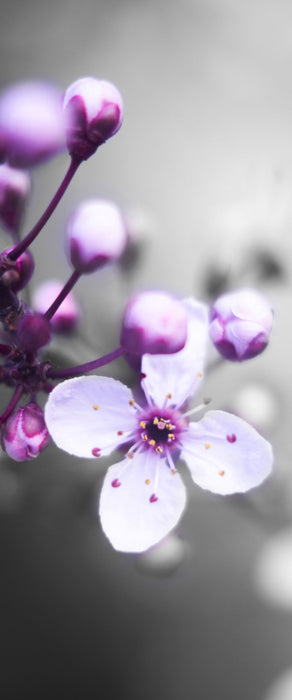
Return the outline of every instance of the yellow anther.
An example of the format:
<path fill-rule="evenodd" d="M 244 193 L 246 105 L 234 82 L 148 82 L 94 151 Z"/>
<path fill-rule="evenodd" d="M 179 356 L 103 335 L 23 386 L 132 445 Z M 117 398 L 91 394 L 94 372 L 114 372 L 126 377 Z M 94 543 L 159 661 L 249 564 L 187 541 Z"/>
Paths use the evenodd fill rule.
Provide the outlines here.
<path fill-rule="evenodd" d="M 175 435 L 173 433 L 169 433 L 168 436 L 168 440 L 173 440 L 175 439 Z"/>
<path fill-rule="evenodd" d="M 152 482 L 151 481 L 148 477 L 145 481 L 145 484 L 148 485 Z"/>
<path fill-rule="evenodd" d="M 156 416 L 153 420 L 153 425 L 157 425 L 159 421 L 157 417 Z"/>
<path fill-rule="evenodd" d="M 200 372 L 197 372 L 197 377 L 200 378 L 204 375 Z"/>
<path fill-rule="evenodd" d="M 158 453 L 162 453 L 163 452 L 163 448 L 162 450 L 161 446 L 157 446 L 156 448 L 156 452 Z"/>
<path fill-rule="evenodd" d="M 144 430 L 146 428 L 146 424 L 145 421 L 140 421 L 140 425 Z"/>
<path fill-rule="evenodd" d="M 172 398 L 172 394 L 170 393 L 169 392 L 166 396 L 167 399 L 171 399 Z"/>
<path fill-rule="evenodd" d="M 220 476 L 224 476 L 225 474 L 225 470 L 221 470 L 218 472 Z"/>
<path fill-rule="evenodd" d="M 173 427 L 171 423 L 167 423 L 165 427 L 166 427 L 167 430 L 171 430 Z"/>
<path fill-rule="evenodd" d="M 156 445 L 156 441 L 153 439 L 152 438 L 149 442 L 150 447 L 151 446 L 155 446 Z"/>
<path fill-rule="evenodd" d="M 93 409 L 97 411 L 98 409 L 99 411 L 99 406 L 97 405 L 93 405 Z"/>
<path fill-rule="evenodd" d="M 143 436 L 142 434 L 142 439 L 144 442 L 148 440 L 148 436 L 149 435 L 145 434 Z"/>
<path fill-rule="evenodd" d="M 130 401 L 129 399 L 129 404 L 130 406 L 134 406 L 135 404 L 135 402 L 132 398 Z"/>
<path fill-rule="evenodd" d="M 205 445 L 205 449 L 210 449 L 211 448 L 211 444 L 210 443 L 206 443 Z"/>

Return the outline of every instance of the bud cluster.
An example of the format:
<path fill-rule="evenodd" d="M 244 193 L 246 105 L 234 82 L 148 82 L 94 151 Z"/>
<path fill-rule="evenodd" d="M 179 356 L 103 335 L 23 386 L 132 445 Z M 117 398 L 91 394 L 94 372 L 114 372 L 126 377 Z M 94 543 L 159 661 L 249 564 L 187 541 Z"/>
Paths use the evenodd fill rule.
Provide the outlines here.
<path fill-rule="evenodd" d="M 160 290 L 139 292 L 128 303 L 121 321 L 120 346 L 108 354 L 85 364 L 56 370 L 46 358 L 45 351 L 54 333 L 72 332 L 80 320 L 81 310 L 71 290 L 82 275 L 95 272 L 122 259 L 130 243 L 131 233 L 124 214 L 115 203 L 96 197 L 79 203 L 68 220 L 65 233 L 65 249 L 72 273 L 64 284 L 54 279 L 44 281 L 32 294 L 32 306 L 28 305 L 19 294 L 30 283 L 34 270 L 34 260 L 30 248 L 61 200 L 81 163 L 86 160 L 120 128 L 123 115 L 122 97 L 116 87 L 108 81 L 87 77 L 76 81 L 62 94 L 55 86 L 39 82 L 21 83 L 8 88 L 0 96 L 0 223 L 11 240 L 0 255 L 0 382 L 12 389 L 10 402 L 0 417 L 1 443 L 3 450 L 16 461 L 24 461 L 35 457 L 48 445 L 49 438 L 40 397 L 50 394 L 55 380 L 71 377 L 99 368 L 123 355 L 138 369 L 143 354 L 173 354 L 179 352 L 187 342 L 188 318 L 185 305 L 171 294 Z M 221 354 L 233 360 L 242 360 L 260 353 L 267 344 L 272 324 L 272 314 L 268 306 L 249 291 L 244 291 L 243 296 L 227 295 L 214 304 L 211 311 L 211 338 Z M 30 170 L 66 149 L 69 156 L 68 170 L 51 201 L 32 229 L 22 237 L 21 229 L 30 192 Z"/>

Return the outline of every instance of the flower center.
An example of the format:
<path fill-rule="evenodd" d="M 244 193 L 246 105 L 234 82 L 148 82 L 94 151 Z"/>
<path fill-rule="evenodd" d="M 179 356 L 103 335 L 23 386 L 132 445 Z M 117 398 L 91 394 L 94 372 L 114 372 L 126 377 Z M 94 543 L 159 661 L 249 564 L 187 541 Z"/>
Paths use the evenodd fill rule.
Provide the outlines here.
<path fill-rule="evenodd" d="M 173 410 L 164 410 L 160 413 L 158 409 L 153 409 L 141 418 L 141 414 L 139 417 L 138 432 L 139 430 L 139 439 L 142 443 L 144 448 L 154 450 L 158 453 L 163 453 L 166 448 L 174 448 L 178 443 L 181 431 L 185 428 L 186 424 L 181 415 Z"/>

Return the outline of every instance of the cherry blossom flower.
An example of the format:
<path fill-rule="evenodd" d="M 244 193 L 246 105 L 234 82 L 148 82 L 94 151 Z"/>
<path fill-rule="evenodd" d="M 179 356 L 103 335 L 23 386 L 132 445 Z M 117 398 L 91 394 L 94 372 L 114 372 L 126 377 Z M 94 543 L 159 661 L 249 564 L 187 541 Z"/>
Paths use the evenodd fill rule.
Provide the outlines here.
<path fill-rule="evenodd" d="M 184 460 L 190 470 L 194 482 L 203 488 L 222 495 L 246 491 L 260 484 L 270 473 L 273 458 L 271 446 L 256 430 L 240 418 L 220 410 L 210 410 L 198 422 L 188 422 L 193 409 L 187 410 L 187 401 L 202 383 L 208 331 L 208 316 L 206 307 L 194 300 L 185 300 L 189 316 L 187 341 L 183 349 L 173 355 L 144 355 L 142 359 L 142 377 L 141 384 L 145 397 L 144 405 L 138 405 L 129 388 L 118 381 L 108 377 L 85 376 L 68 380 L 58 385 L 51 393 L 45 409 L 45 420 L 52 438 L 59 447 L 71 454 L 81 457 L 91 458 L 109 455 L 114 449 L 123 449 L 126 453 L 123 459 L 109 468 L 102 487 L 99 510 L 102 528 L 115 549 L 127 552 L 140 552 L 146 550 L 161 540 L 177 525 L 186 505 L 186 489 L 175 465 L 177 458 Z"/>

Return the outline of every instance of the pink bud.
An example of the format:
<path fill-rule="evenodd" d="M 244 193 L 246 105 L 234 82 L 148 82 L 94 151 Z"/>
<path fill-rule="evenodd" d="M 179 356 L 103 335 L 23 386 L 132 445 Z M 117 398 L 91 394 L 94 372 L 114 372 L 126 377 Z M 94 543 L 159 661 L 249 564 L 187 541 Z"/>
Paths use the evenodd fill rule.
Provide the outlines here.
<path fill-rule="evenodd" d="M 29 195 L 31 182 L 29 174 L 22 170 L 11 168 L 7 163 L 0 165 L 0 217 L 4 226 L 8 231 L 13 233 L 18 232 L 28 195 Z"/>
<path fill-rule="evenodd" d="M 121 214 L 119 210 L 113 203 L 103 200 L 89 200 L 82 203 L 75 211 L 69 220 L 67 230 L 68 252 L 73 267 L 78 271 L 82 273 L 92 272 L 106 264 L 115 261 L 123 252 L 126 244 L 127 236 L 124 222 Z"/>
<path fill-rule="evenodd" d="M 244 289 L 222 295 L 216 300 L 211 309 L 211 317 L 210 332 L 211 338 L 216 348 L 225 358 L 235 361 L 240 361 L 252 358 L 261 353 L 268 344 L 273 322 L 273 312 L 267 300 L 259 293 L 251 289 Z"/>
<path fill-rule="evenodd" d="M 20 345 L 25 351 L 34 352 L 45 345 L 50 341 L 50 323 L 45 316 L 33 312 L 29 312 L 19 322 L 17 330 L 17 334 Z"/>
<path fill-rule="evenodd" d="M 14 292 L 18 292 L 25 287 L 31 278 L 34 270 L 34 260 L 32 255 L 29 250 L 25 250 L 17 259 L 16 261 L 10 261 L 9 257 L 6 256 L 14 249 L 10 248 L 1 253 L 0 257 L 3 272 L 1 276 L 1 283 L 5 286 L 10 287 Z"/>
<path fill-rule="evenodd" d="M 101 144 L 116 133 L 122 124 L 123 105 L 121 95 L 117 89 L 112 83 L 90 77 L 86 77 L 78 80 L 68 87 L 65 93 L 63 102 L 67 135 L 67 145 L 70 155 L 84 161 L 91 156 Z"/>
<path fill-rule="evenodd" d="M 61 94 L 54 86 L 41 82 L 28 82 L 14 85 L 5 90 L 0 97 L 0 124 L 1 142 L 5 144 L 6 156 L 10 164 L 22 168 L 28 168 L 43 162 L 63 149 L 65 136 L 64 123 L 61 106 Z"/>
<path fill-rule="evenodd" d="M 51 327 L 54 332 L 67 332 L 73 330 L 76 326 L 80 317 L 80 310 L 73 294 L 70 292 L 58 308 L 51 319 L 50 322 Z M 63 286 L 61 283 L 55 280 L 49 280 L 39 285 L 34 291 L 32 301 L 34 309 L 40 314 L 44 314 L 54 301 L 62 290 Z"/>
<path fill-rule="evenodd" d="M 177 352 L 183 348 L 186 343 L 188 318 L 184 305 L 178 300 L 165 292 L 153 291 L 140 293 L 130 300 L 126 308 L 123 320 L 121 334 L 121 345 L 126 352 L 141 355 L 148 353 L 152 354 L 173 353 Z"/>
<path fill-rule="evenodd" d="M 25 406 L 14 410 L 9 417 L 2 428 L 1 439 L 2 446 L 4 450 L 10 457 L 16 461 L 26 461 L 38 456 L 43 449 L 47 446 L 50 440 L 50 436 L 45 423 L 42 409 L 36 403 L 32 401 Z"/>

